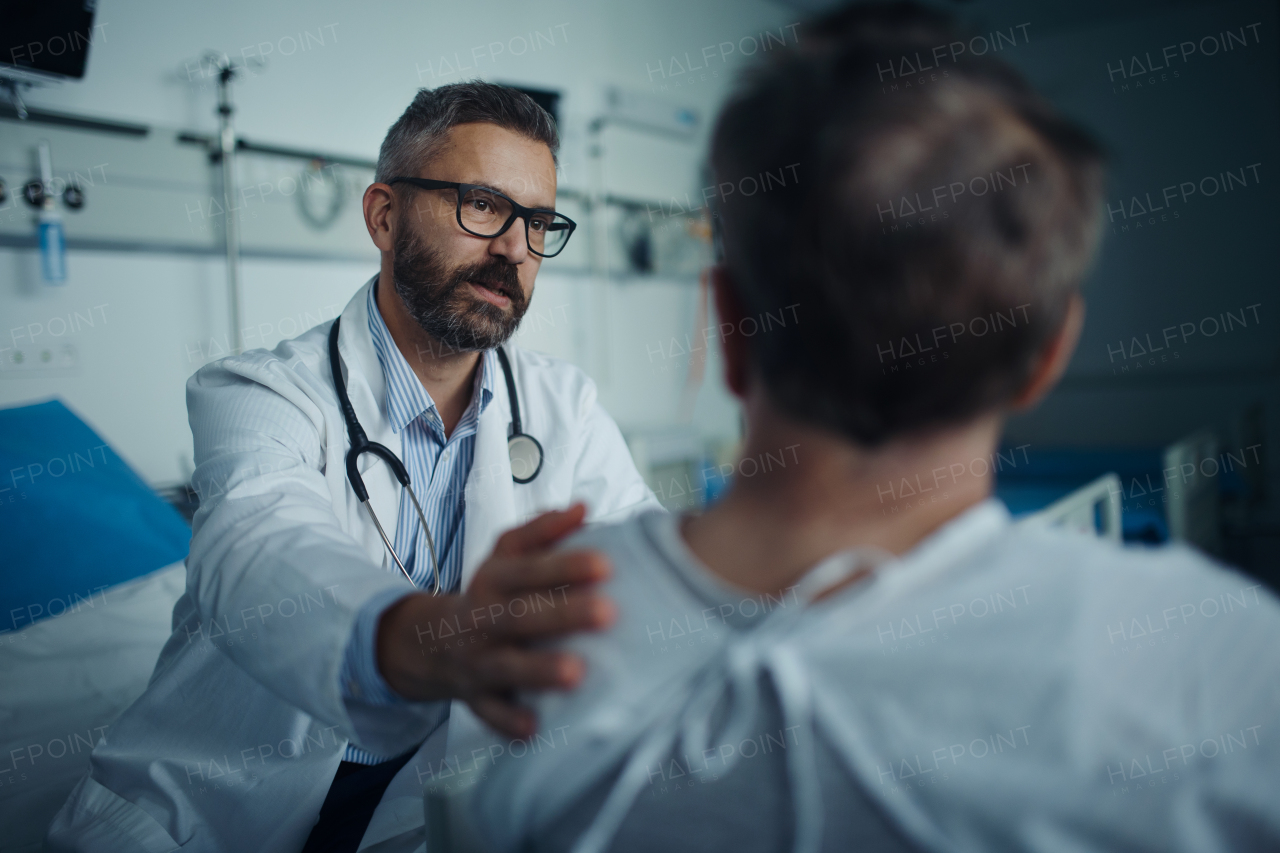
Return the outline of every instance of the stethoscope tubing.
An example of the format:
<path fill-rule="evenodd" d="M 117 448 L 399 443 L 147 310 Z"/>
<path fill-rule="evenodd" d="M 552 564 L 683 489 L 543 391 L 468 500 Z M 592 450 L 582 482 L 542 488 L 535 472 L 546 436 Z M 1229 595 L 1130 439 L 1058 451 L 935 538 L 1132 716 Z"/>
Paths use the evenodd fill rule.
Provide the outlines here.
<path fill-rule="evenodd" d="M 351 446 L 345 457 L 347 477 L 357 497 L 370 515 L 380 536 L 397 566 L 410 582 L 417 586 L 392 544 L 371 505 L 367 488 L 358 469 L 358 459 L 361 454 L 370 452 L 380 457 L 389 465 L 397 479 L 408 492 L 426 535 L 432 562 L 432 594 L 439 594 L 442 584 L 433 538 L 405 466 L 389 448 L 368 439 L 355 414 L 341 372 L 338 344 L 340 318 L 334 320 L 329 337 L 329 352 L 335 389 L 347 428 Z"/>
<path fill-rule="evenodd" d="M 361 454 L 368 452 L 380 457 L 386 462 L 401 485 L 407 490 L 426 536 L 432 564 L 432 578 L 431 595 L 439 594 L 442 587 L 440 564 L 432 534 L 403 462 L 387 446 L 370 441 L 359 422 L 349 397 L 341 369 L 341 359 L 338 345 L 340 318 L 335 318 L 329 334 L 328 346 L 333 381 L 351 445 L 345 457 L 346 474 L 355 494 L 368 512 L 384 544 L 397 566 L 410 582 L 414 583 L 411 575 L 399 557 L 371 505 L 367 488 L 358 469 L 358 461 Z M 505 350 L 500 346 L 495 349 L 505 379 L 512 416 L 508 441 L 509 451 L 517 441 L 528 440 L 536 450 L 536 464 L 532 474 L 523 478 L 513 473 L 513 481 L 523 484 L 532 481 L 541 470 L 543 459 L 542 446 L 533 437 L 523 433 L 518 396 L 511 367 Z M 446 553 L 450 550 L 461 518 L 455 522 Z"/>

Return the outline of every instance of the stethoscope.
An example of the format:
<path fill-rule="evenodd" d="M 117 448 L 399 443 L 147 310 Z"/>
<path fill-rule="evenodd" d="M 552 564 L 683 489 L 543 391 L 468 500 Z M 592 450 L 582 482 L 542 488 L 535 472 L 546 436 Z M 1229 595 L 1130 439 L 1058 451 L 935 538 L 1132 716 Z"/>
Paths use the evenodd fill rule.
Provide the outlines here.
<path fill-rule="evenodd" d="M 347 477 L 357 497 L 367 509 L 383 542 L 403 574 L 413 583 L 412 577 L 399 557 L 370 504 L 368 492 L 358 468 L 359 455 L 369 451 L 386 462 L 402 486 L 408 491 L 425 533 L 432 563 L 432 594 L 439 594 L 441 587 L 441 574 L 434 541 L 423 511 L 410 482 L 407 470 L 399 458 L 386 446 L 369 440 L 358 420 L 348 395 L 342 374 L 338 342 L 340 318 L 334 320 L 329 336 L 329 351 L 333 380 L 351 444 L 345 460 Z M 504 347 L 498 346 L 496 354 L 504 374 L 512 416 L 508 440 L 508 447 L 513 479 L 516 483 L 525 484 L 535 479 L 542 467 L 543 451 L 539 441 L 523 432 L 517 392 L 510 364 Z"/>

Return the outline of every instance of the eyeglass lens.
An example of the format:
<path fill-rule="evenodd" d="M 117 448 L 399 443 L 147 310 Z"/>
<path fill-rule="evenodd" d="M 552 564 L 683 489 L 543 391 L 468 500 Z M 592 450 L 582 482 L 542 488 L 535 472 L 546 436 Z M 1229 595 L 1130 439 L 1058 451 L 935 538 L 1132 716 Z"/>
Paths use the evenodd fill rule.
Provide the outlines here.
<path fill-rule="evenodd" d="M 470 188 L 460 200 L 460 218 L 464 228 L 477 236 L 488 237 L 496 236 L 511 216 L 512 208 L 509 200 L 491 191 L 479 188 Z M 527 228 L 528 241 L 531 249 L 539 254 L 552 255 L 558 252 L 568 240 L 571 230 L 568 220 L 558 214 L 542 211 L 530 215 Z"/>

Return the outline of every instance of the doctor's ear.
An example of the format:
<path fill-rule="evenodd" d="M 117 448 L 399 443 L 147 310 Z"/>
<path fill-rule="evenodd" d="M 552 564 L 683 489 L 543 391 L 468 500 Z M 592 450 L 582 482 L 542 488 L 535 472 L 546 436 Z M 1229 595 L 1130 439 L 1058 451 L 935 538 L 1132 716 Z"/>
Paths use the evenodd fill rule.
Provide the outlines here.
<path fill-rule="evenodd" d="M 363 198 L 363 213 L 368 231 L 376 247 L 383 252 L 391 252 L 394 245 L 394 227 L 395 196 L 392 187 L 384 183 L 373 183 L 366 189 Z"/>
<path fill-rule="evenodd" d="M 749 358 L 745 337 L 734 333 L 741 327 L 741 322 L 745 315 L 735 291 L 731 274 L 725 265 L 718 264 L 703 271 L 702 276 L 709 281 L 719 321 L 720 337 L 725 363 L 725 381 L 730 391 L 737 397 L 745 397 L 747 391 L 749 374 Z"/>

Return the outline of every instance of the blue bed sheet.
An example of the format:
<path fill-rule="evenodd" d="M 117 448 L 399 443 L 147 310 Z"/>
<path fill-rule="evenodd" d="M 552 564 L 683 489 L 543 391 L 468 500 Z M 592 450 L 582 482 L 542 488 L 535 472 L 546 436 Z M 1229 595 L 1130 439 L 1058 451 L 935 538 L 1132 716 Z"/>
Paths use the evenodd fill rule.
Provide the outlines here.
<path fill-rule="evenodd" d="M 93 430 L 57 399 L 33 405 L 0 409 L 0 540 L 3 544 L 3 569 L 0 573 L 0 633 L 17 630 L 45 618 L 99 603 L 110 587 L 184 559 L 192 531 L 180 514 L 159 497 Z"/>

